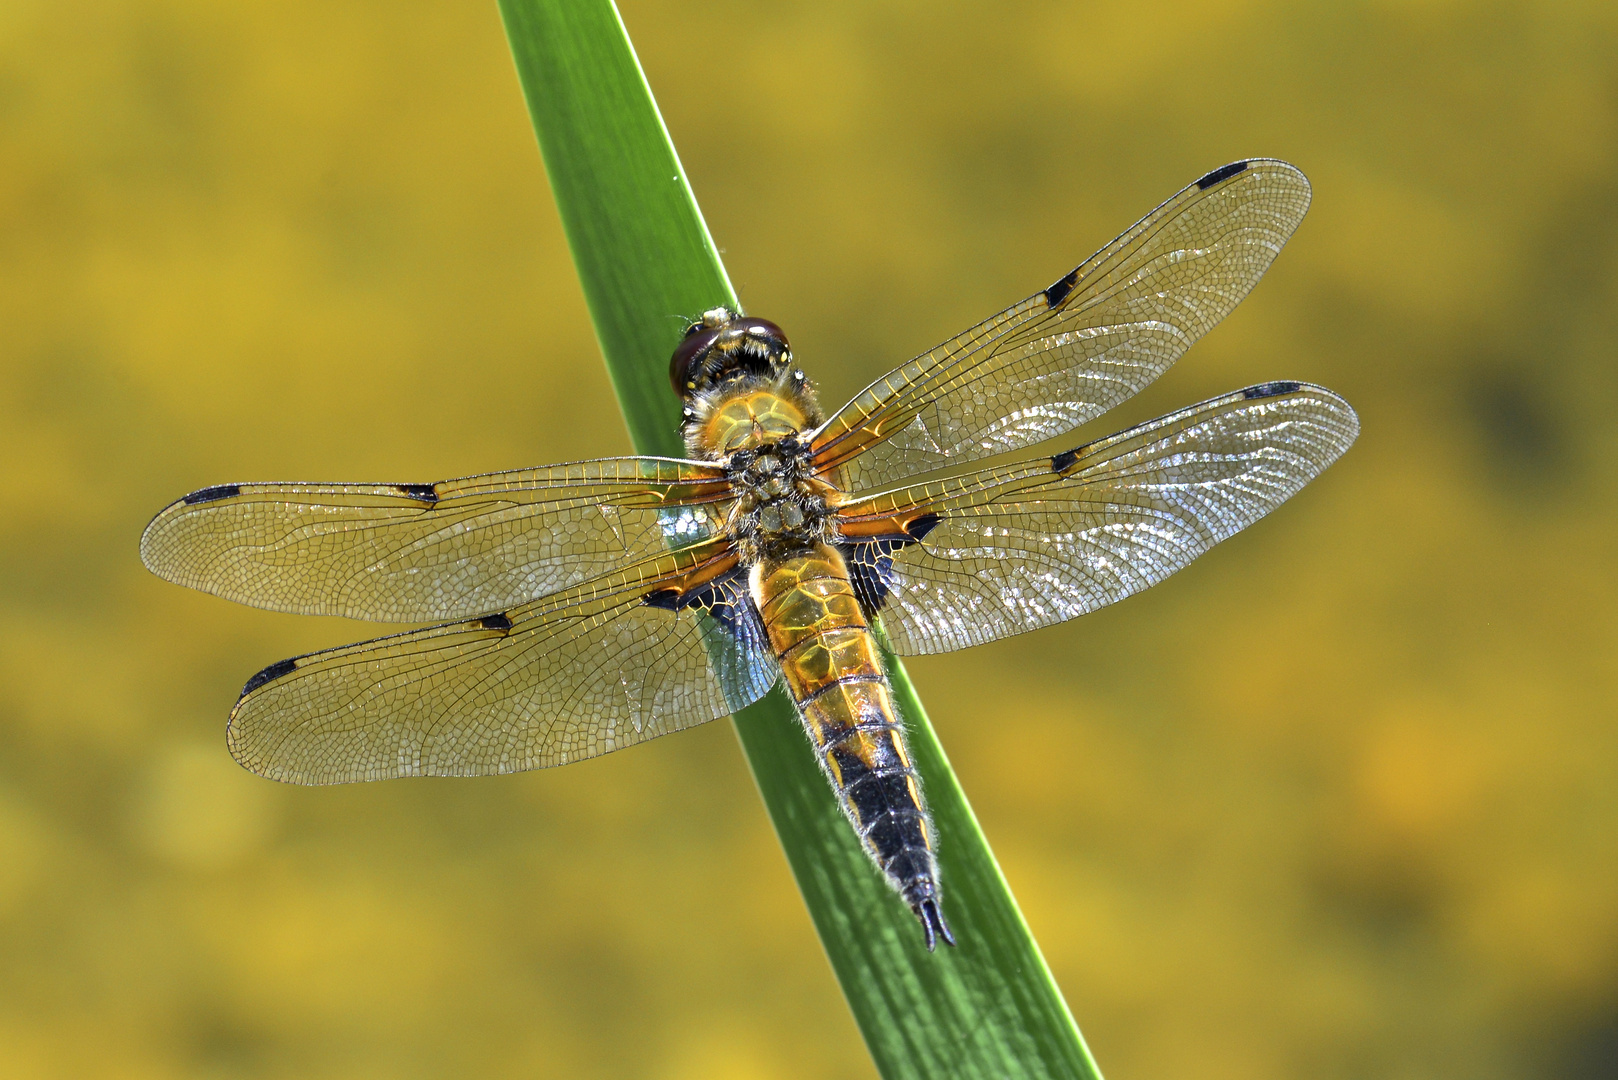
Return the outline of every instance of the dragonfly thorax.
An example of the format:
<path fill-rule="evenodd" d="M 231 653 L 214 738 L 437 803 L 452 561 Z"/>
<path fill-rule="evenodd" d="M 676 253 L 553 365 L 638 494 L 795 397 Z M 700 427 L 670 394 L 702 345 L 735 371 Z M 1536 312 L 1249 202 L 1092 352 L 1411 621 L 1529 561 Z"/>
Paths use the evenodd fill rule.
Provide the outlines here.
<path fill-rule="evenodd" d="M 756 566 L 762 559 L 783 557 L 831 540 L 835 531 L 828 495 L 836 489 L 814 474 L 811 448 L 799 437 L 823 421 L 811 386 L 793 360 L 784 335 L 775 324 L 720 308 L 708 312 L 692 326 L 671 360 L 671 381 L 684 400 L 683 431 L 691 456 L 723 464 L 736 496 L 727 527 L 743 563 Z"/>
<path fill-rule="evenodd" d="M 828 499 L 832 486 L 812 474 L 810 449 L 793 434 L 779 440 L 737 450 L 726 456 L 726 469 L 737 497 L 728 527 L 744 563 L 755 564 L 765 557 L 775 558 L 831 540 L 833 512 Z"/>

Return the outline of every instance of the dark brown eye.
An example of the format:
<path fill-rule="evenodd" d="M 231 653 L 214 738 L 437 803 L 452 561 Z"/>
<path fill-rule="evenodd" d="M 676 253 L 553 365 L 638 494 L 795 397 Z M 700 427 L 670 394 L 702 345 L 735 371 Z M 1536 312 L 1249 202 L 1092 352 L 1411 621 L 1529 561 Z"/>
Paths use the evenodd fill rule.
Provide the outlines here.
<path fill-rule="evenodd" d="M 732 320 L 730 326 L 742 329 L 752 337 L 766 339 L 772 338 L 778 341 L 784 349 L 789 349 L 789 345 L 784 333 L 778 325 L 769 320 L 751 317 L 743 317 Z"/>
<path fill-rule="evenodd" d="M 682 398 L 686 395 L 691 378 L 693 364 L 700 355 L 713 345 L 725 327 L 703 327 L 699 323 L 694 331 L 688 334 L 673 353 L 670 363 L 670 380 L 675 393 Z"/>

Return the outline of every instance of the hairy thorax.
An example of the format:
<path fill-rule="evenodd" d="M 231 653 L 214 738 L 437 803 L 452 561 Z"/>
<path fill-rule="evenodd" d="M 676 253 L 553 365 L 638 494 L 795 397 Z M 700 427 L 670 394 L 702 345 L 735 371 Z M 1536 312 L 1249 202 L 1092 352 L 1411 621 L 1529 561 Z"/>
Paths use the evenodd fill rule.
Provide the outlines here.
<path fill-rule="evenodd" d="M 811 452 L 800 434 L 821 422 L 810 388 L 789 376 L 778 383 L 760 386 L 753 380 L 714 388 L 695 396 L 688 411 L 686 430 L 688 447 L 694 456 L 723 463 L 738 497 L 727 526 L 745 566 L 783 559 L 834 540 L 833 509 L 837 488 L 811 472 Z"/>

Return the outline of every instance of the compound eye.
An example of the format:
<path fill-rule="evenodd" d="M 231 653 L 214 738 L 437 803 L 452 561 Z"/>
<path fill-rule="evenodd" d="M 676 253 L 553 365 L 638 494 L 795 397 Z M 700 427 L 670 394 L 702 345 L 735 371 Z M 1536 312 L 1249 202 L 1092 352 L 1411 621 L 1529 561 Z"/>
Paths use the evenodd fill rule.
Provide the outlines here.
<path fill-rule="evenodd" d="M 751 317 L 742 317 L 732 321 L 731 326 L 741 329 L 749 336 L 758 339 L 772 339 L 778 342 L 783 350 L 791 351 L 784 333 L 778 325 L 769 320 Z"/>
<path fill-rule="evenodd" d="M 693 370 L 698 359 L 711 348 L 726 327 L 704 327 L 699 323 L 675 349 L 671 358 L 669 373 L 672 387 L 677 396 L 685 397 L 688 391 L 688 383 L 692 381 Z"/>

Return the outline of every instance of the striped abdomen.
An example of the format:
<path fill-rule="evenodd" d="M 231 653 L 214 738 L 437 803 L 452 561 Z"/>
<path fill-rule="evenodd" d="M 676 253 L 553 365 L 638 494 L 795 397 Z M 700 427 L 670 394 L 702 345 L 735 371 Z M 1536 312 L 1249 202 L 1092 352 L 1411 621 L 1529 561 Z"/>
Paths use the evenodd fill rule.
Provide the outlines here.
<path fill-rule="evenodd" d="M 937 935 L 954 944 L 941 915 L 932 827 L 871 629 L 858 601 L 841 554 L 822 543 L 809 552 L 755 567 L 750 585 L 789 690 L 821 764 L 838 795 L 839 802 L 873 859 L 921 920 L 930 950 Z"/>

